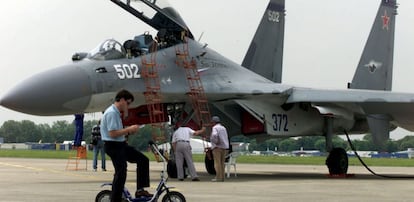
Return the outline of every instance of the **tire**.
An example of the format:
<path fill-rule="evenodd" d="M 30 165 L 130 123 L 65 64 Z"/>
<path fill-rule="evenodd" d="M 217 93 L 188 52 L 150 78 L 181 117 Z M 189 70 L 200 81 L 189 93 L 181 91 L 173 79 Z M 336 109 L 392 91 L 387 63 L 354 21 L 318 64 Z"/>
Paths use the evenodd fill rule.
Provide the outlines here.
<path fill-rule="evenodd" d="M 170 192 L 165 194 L 162 199 L 162 202 L 186 202 L 186 200 L 184 196 L 184 195 L 179 192 L 175 191 L 170 191 Z"/>
<path fill-rule="evenodd" d="M 101 191 L 97 194 L 97 195 L 95 199 L 95 202 L 110 202 L 111 200 L 111 191 L 109 190 L 103 190 Z"/>
<path fill-rule="evenodd" d="M 216 173 L 214 166 L 214 161 L 212 153 L 211 149 L 210 151 L 209 149 L 206 153 L 205 158 L 205 167 L 208 173 L 212 175 L 215 175 Z M 207 153 L 210 152 L 210 154 Z"/>
<path fill-rule="evenodd" d="M 326 164 L 329 170 L 329 173 L 332 175 L 336 175 L 345 174 L 347 173 L 348 165 L 348 157 L 346 151 L 342 148 L 334 148 L 329 154 L 326 160 Z"/>
<path fill-rule="evenodd" d="M 167 173 L 169 177 L 174 179 L 177 178 L 177 170 L 175 161 L 171 160 L 169 160 L 167 164 Z M 185 161 L 184 160 L 184 165 L 183 167 L 184 171 L 184 175 L 185 179 L 187 177 L 187 173 L 185 172 L 187 167 L 187 165 Z"/>
<path fill-rule="evenodd" d="M 168 159 L 167 168 L 167 173 L 170 178 L 175 178 L 173 179 L 177 178 L 177 172 L 176 165 L 175 161 L 169 160 Z"/>

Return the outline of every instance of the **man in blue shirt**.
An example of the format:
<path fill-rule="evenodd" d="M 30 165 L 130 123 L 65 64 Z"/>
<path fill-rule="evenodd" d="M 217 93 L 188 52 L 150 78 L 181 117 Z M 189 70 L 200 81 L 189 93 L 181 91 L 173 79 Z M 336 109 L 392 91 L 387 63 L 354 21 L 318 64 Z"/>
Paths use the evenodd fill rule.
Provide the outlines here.
<path fill-rule="evenodd" d="M 142 153 L 127 144 L 125 136 L 136 133 L 140 127 L 137 125 L 132 125 L 124 128 L 122 123 L 121 112 L 126 113 L 128 112 L 129 105 L 135 100 L 133 96 L 128 90 L 120 90 L 115 97 L 115 102 L 109 107 L 105 111 L 102 118 L 100 127 L 101 131 L 102 139 L 105 143 L 105 152 L 110 156 L 115 169 L 115 172 L 112 185 L 111 201 L 122 201 L 122 191 L 126 182 L 127 172 L 127 161 L 131 163 L 137 163 L 137 177 L 136 182 L 137 186 L 136 197 L 144 196 L 149 198 L 153 196 L 143 189 L 150 186 L 149 171 L 149 159 Z"/>

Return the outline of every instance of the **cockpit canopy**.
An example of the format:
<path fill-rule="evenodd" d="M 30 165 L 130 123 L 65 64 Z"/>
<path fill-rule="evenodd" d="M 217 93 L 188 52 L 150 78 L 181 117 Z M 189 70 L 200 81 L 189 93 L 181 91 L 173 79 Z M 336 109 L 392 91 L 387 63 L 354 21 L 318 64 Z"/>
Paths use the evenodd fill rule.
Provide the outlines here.
<path fill-rule="evenodd" d="M 117 41 L 113 39 L 107 39 L 92 50 L 88 53 L 87 58 L 94 60 L 111 60 L 125 58 L 126 56 L 126 52 L 122 44 Z"/>

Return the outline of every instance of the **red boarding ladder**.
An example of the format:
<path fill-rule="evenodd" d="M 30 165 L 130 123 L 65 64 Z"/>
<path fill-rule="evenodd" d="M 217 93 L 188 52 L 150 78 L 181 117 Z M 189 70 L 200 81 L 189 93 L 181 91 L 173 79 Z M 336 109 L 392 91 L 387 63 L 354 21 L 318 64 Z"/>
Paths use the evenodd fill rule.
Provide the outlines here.
<path fill-rule="evenodd" d="M 188 44 L 185 40 L 180 49 L 180 45 L 176 45 L 176 64 L 184 68 L 186 73 L 186 78 L 188 82 L 189 88 L 189 92 L 187 93 L 190 99 L 191 104 L 196 115 L 196 121 L 198 124 L 202 123 L 202 126 L 207 127 L 211 126 L 210 121 L 211 117 L 207 98 L 201 81 L 199 72 L 198 71 L 197 64 L 194 58 L 190 58 Z"/>
<path fill-rule="evenodd" d="M 165 132 L 163 123 L 167 121 L 165 117 L 164 106 L 161 102 L 160 87 L 160 81 L 158 73 L 158 67 L 156 63 L 156 47 L 154 44 L 154 50 L 150 50 L 152 51 L 146 55 L 142 56 L 141 62 L 142 64 L 142 72 L 141 74 L 144 79 L 146 87 L 146 92 L 145 90 L 144 95 L 150 118 L 152 129 L 152 138 L 155 143 L 158 144 L 162 142 L 166 142 Z M 161 158 L 156 154 L 154 153 L 156 160 L 160 162 Z"/>

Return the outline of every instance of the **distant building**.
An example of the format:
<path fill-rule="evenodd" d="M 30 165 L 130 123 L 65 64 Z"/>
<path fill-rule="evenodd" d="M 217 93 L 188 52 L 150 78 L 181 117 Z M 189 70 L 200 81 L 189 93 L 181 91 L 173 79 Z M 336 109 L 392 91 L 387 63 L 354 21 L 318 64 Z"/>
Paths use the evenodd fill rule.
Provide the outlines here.
<path fill-rule="evenodd" d="M 407 150 L 403 151 L 396 152 L 392 153 L 392 156 L 396 158 L 410 158 L 410 159 L 414 157 L 414 148 L 408 148 Z"/>
<path fill-rule="evenodd" d="M 322 152 L 318 150 L 306 150 L 300 149 L 302 150 L 297 150 L 290 152 L 295 156 L 302 156 L 300 157 L 309 156 L 322 156 Z"/>

